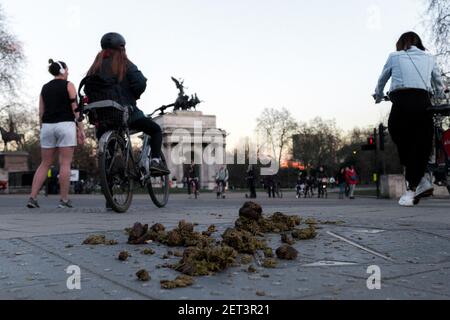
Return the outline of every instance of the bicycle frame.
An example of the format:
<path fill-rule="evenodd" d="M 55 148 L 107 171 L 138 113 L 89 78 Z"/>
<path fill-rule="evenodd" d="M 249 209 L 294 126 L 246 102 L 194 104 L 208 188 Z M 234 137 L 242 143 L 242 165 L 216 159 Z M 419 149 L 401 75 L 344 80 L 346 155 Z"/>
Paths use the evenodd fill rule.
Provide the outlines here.
<path fill-rule="evenodd" d="M 126 162 L 124 163 L 129 163 L 130 159 L 133 166 L 131 170 L 128 167 L 124 174 L 127 178 L 131 175 L 132 178 L 137 181 L 140 181 L 142 185 L 145 185 L 146 180 L 141 178 L 148 178 L 149 177 L 143 177 L 139 169 L 139 165 L 145 158 L 145 156 L 149 156 L 151 151 L 150 144 L 150 137 L 144 134 L 143 145 L 140 157 L 137 162 L 133 154 L 133 150 L 131 140 L 131 134 L 129 128 L 125 128 L 114 131 L 112 130 L 105 133 L 101 138 L 99 142 L 99 152 L 101 153 L 105 152 L 105 147 L 107 142 L 110 137 L 114 132 L 118 132 L 120 136 L 124 137 L 125 143 Z"/>

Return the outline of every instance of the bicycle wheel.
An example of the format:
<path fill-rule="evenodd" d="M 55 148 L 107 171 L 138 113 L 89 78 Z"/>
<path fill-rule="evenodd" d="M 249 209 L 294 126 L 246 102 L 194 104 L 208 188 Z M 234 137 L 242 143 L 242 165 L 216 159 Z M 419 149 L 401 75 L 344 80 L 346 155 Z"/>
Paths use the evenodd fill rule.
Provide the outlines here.
<path fill-rule="evenodd" d="M 167 205 L 169 198 L 169 174 L 164 176 L 152 176 L 147 184 L 148 191 L 151 199 L 154 204 L 159 208 L 163 208 Z M 161 159 L 164 164 L 167 165 L 166 160 L 164 154 L 161 153 Z"/>
<path fill-rule="evenodd" d="M 102 152 L 99 156 L 100 181 L 102 192 L 104 195 L 108 205 L 117 213 L 125 213 L 129 208 L 131 204 L 133 196 L 133 179 L 127 174 L 128 168 L 125 162 L 127 157 L 125 147 L 125 142 L 123 138 L 115 132 L 113 132 L 106 141 Z"/>

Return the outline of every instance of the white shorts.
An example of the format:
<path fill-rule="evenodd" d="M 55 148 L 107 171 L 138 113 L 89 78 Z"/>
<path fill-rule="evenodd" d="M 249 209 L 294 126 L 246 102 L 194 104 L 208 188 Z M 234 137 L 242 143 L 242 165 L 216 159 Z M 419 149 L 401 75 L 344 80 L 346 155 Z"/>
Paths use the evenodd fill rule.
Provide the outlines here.
<path fill-rule="evenodd" d="M 61 123 L 49 124 L 43 124 L 41 131 L 40 138 L 41 144 L 41 148 L 46 149 L 73 147 L 77 147 L 77 131 L 75 122 L 59 122 Z"/>

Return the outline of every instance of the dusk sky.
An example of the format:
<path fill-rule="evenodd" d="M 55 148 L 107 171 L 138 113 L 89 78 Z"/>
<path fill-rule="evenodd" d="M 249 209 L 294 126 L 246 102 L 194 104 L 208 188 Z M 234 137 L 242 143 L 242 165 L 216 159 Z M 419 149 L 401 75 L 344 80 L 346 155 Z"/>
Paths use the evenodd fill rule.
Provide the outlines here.
<path fill-rule="evenodd" d="M 424 35 L 426 46 L 430 43 L 424 32 L 422 16 L 424 9 L 422 0 L 345 0 L 341 1 L 327 0 L 308 1 L 302 0 L 226 0 L 166 0 L 162 1 L 74 0 L 68 1 L 46 0 L 1 0 L 11 29 L 23 43 L 27 60 L 24 89 L 29 97 L 37 102 L 42 85 L 52 78 L 46 71 L 48 58 L 66 61 L 69 66 L 71 80 L 77 85 L 91 64 L 100 47 L 100 38 L 104 33 L 112 31 L 120 32 L 126 37 L 128 55 L 149 79 L 149 88 L 138 105 L 147 113 L 164 104 L 172 103 L 178 93 L 170 77 L 184 78 L 188 93 L 197 93 L 204 102 L 199 109 L 205 113 L 217 115 L 219 126 L 231 133 L 230 143 L 243 136 L 252 134 L 256 123 L 255 119 L 265 107 L 288 108 L 299 121 L 308 121 L 317 116 L 327 119 L 335 119 L 339 127 L 347 131 L 356 126 L 364 127 L 376 124 L 389 109 L 389 104 L 375 105 L 371 97 L 378 77 L 389 53 L 394 50 L 396 40 L 405 31 L 414 30 Z"/>

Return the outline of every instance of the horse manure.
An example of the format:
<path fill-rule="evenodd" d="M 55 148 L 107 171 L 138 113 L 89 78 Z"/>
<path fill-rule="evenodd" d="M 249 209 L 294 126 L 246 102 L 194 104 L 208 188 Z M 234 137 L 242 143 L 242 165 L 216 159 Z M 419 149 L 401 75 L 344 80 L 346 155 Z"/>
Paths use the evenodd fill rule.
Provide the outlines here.
<path fill-rule="evenodd" d="M 263 260 L 262 265 L 265 268 L 276 268 L 278 264 L 278 263 L 275 259 L 269 258 L 265 258 L 267 259 Z"/>
<path fill-rule="evenodd" d="M 116 245 L 119 243 L 115 240 L 106 240 L 106 239 L 105 235 L 92 235 L 83 241 L 83 245 Z"/>
<path fill-rule="evenodd" d="M 182 288 L 190 286 L 194 283 L 194 279 L 190 276 L 186 275 L 181 275 L 176 278 L 176 279 L 172 281 L 166 280 L 161 280 L 160 282 L 162 290 L 163 289 L 169 289 Z"/>
<path fill-rule="evenodd" d="M 139 281 L 146 282 L 150 280 L 151 278 L 147 270 L 143 269 L 136 273 L 136 275 Z"/>
<path fill-rule="evenodd" d="M 130 256 L 128 252 L 126 251 L 122 251 L 121 253 L 120 251 L 118 258 L 120 261 L 124 261 L 128 260 L 128 259 Z"/>
<path fill-rule="evenodd" d="M 301 240 L 305 240 L 314 239 L 317 235 L 316 228 L 315 228 L 311 225 L 310 224 L 309 228 L 301 229 L 296 229 L 292 232 L 292 236 L 294 239 Z"/>
<path fill-rule="evenodd" d="M 298 255 L 298 251 L 294 248 L 291 246 L 287 245 L 283 245 L 276 250 L 276 254 L 279 259 L 286 260 L 293 260 L 297 259 Z"/>

